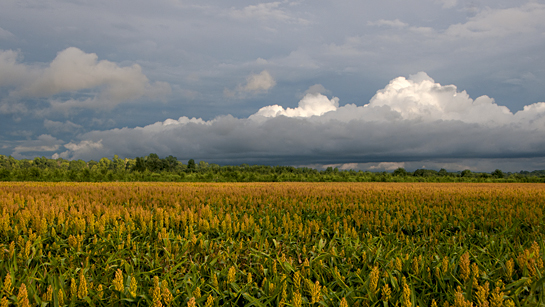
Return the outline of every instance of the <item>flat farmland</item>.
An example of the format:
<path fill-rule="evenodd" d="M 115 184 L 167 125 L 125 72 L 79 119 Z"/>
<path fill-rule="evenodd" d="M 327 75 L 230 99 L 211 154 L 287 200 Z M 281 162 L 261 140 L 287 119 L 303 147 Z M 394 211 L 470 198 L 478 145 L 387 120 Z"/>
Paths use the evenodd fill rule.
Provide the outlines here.
<path fill-rule="evenodd" d="M 541 306 L 545 305 L 543 255 L 544 237 L 545 184 L 319 183 L 28 183 L 0 182 L 0 306 L 343 306 Z"/>

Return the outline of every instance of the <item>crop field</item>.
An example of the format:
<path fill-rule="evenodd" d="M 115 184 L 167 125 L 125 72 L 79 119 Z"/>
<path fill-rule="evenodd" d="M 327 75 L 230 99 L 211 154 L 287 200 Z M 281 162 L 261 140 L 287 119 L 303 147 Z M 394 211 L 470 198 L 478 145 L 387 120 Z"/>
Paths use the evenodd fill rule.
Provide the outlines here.
<path fill-rule="evenodd" d="M 311 183 L 27 183 L 8 182 L 0 185 L 0 306 L 338 306 L 491 306 L 545 306 L 543 250 L 544 238 L 545 184 Z"/>

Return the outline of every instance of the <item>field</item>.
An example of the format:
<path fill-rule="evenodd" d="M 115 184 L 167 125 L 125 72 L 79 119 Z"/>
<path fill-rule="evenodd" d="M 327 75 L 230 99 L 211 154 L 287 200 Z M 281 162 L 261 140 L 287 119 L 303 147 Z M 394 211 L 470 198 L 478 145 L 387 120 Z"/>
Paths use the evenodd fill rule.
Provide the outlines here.
<path fill-rule="evenodd" d="M 182 183 L 10 183 L 0 183 L 0 306 L 343 306 L 541 306 L 545 305 L 543 256 L 544 234 L 545 186 L 541 184 L 320 183 Z"/>

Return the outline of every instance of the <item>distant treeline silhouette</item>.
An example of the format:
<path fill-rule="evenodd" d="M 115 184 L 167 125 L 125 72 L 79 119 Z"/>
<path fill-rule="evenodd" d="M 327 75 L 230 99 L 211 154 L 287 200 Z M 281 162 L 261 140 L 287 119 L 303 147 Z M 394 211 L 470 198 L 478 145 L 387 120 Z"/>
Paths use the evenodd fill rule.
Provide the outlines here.
<path fill-rule="evenodd" d="M 505 173 L 498 169 L 491 173 L 466 170 L 459 172 L 449 172 L 444 169 L 439 170 L 421 169 L 410 172 L 402 168 L 398 168 L 392 172 L 376 172 L 352 170 L 341 170 L 332 167 L 322 170 L 304 167 L 255 165 L 222 166 L 201 161 L 196 163 L 192 158 L 184 164 L 175 157 L 171 156 L 161 158 L 156 154 L 151 153 L 147 156 L 133 159 L 126 158 L 122 159 L 115 155 L 113 159 L 103 158 L 98 161 L 68 160 L 62 158 L 54 159 L 43 157 L 37 157 L 33 160 L 27 159 L 18 160 L 10 156 L 0 155 L 0 181 L 99 182 L 163 181 L 168 182 L 280 182 L 284 181 L 301 182 L 545 182 L 545 170 L 510 172 Z"/>

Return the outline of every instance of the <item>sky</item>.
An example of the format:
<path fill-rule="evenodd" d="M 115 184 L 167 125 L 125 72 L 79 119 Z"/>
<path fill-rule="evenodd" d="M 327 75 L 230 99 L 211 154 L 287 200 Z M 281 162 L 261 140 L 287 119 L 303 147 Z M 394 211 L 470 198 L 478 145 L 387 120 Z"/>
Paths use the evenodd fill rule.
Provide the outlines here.
<path fill-rule="evenodd" d="M 386 171 L 402 167 L 412 171 L 417 168 L 483 171 L 545 170 L 545 1 L 477 0 L 394 0 L 372 1 L 346 0 L 223 1 L 159 0 L 154 1 L 0 0 L 0 154 L 21 159 L 38 157 L 92 160 L 115 156 L 131 158 L 156 153 L 161 157 L 173 155 L 183 162 L 191 159 L 224 165 L 257 164 Z"/>

